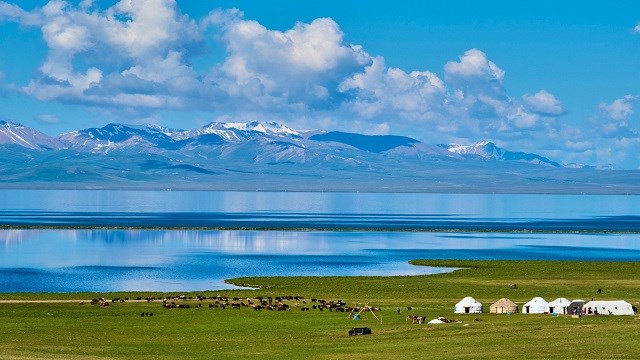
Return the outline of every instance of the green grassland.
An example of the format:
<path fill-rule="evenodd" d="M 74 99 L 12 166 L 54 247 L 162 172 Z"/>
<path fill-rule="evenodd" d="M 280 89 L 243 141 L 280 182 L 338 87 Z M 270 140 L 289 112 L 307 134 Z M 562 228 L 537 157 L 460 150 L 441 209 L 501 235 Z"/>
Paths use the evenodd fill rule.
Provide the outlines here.
<path fill-rule="evenodd" d="M 521 314 L 506 315 L 484 314 L 453 314 L 453 305 L 464 296 L 473 296 L 488 308 L 491 303 L 505 296 L 521 305 L 536 295 L 550 301 L 558 297 L 590 299 L 623 299 L 640 306 L 640 264 L 628 262 L 481 261 L 414 261 L 418 265 L 461 268 L 453 273 L 423 276 L 377 277 L 279 277 L 241 278 L 230 280 L 234 284 L 258 288 L 254 290 L 211 291 L 183 294 L 189 296 L 255 298 L 259 296 L 302 296 L 305 302 L 289 300 L 290 311 L 256 311 L 248 307 L 222 309 L 209 307 L 215 300 L 187 300 L 178 302 L 192 305 L 187 309 L 164 309 L 161 302 L 132 301 L 111 304 L 107 307 L 79 303 L 81 299 L 126 297 L 131 298 L 153 296 L 160 298 L 168 294 L 141 293 L 79 294 L 0 294 L 0 300 L 78 300 L 67 302 L 34 302 L 0 303 L 0 359 L 224 359 L 247 358 L 287 359 L 322 359 L 525 358 L 572 358 L 577 359 L 638 358 L 640 353 L 640 320 L 635 316 L 595 316 L 579 317 Z M 300 307 L 317 304 L 310 299 L 343 300 L 350 306 L 360 303 L 382 308 L 376 315 L 382 318 L 382 325 L 371 313 L 363 312 L 360 320 L 351 320 L 346 313 L 313 309 L 301 312 Z M 406 315 L 424 315 L 429 319 L 440 316 L 461 321 L 457 323 L 435 325 L 406 323 Z M 355 326 L 372 327 L 373 335 L 349 337 L 346 331 Z M 514 290 L 508 286 L 513 283 L 518 285 Z"/>

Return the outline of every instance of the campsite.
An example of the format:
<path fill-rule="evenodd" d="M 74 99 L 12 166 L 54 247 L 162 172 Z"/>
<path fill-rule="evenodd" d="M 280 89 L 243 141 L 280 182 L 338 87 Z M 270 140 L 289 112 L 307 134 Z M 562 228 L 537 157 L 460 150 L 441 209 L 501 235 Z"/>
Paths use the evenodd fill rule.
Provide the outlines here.
<path fill-rule="evenodd" d="M 452 273 L 424 276 L 374 277 L 280 277 L 231 279 L 234 284 L 252 286 L 257 289 L 176 294 L 142 293 L 80 294 L 2 294 L 0 306 L 0 359 L 58 358 L 137 359 L 208 358 L 213 354 L 218 358 L 256 357 L 263 358 L 377 359 L 399 357 L 410 359 L 424 358 L 426 353 L 440 358 L 630 358 L 640 353 L 640 322 L 637 315 L 617 316 L 553 316 L 549 314 L 489 313 L 489 307 L 499 299 L 507 298 L 521 306 L 536 297 L 556 300 L 559 296 L 596 301 L 623 299 L 634 305 L 640 303 L 640 266 L 634 263 L 617 262 L 467 261 L 418 261 L 414 263 L 462 268 Z M 290 307 L 286 310 L 256 310 L 250 306 L 219 306 L 223 303 L 245 303 L 258 297 L 275 302 L 277 297 Z M 454 305 L 470 294 L 483 306 L 483 313 L 454 314 Z M 557 333 L 576 333 L 591 340 L 576 346 L 557 340 Z M 406 321 L 408 315 L 424 316 L 428 320 L 443 317 L 454 321 L 440 324 L 414 323 Z M 359 320 L 354 320 L 346 309 L 359 303 L 376 309 L 375 313 L 382 323 L 369 311 L 359 312 Z M 320 301 L 345 304 L 345 312 L 318 308 Z M 110 304 L 104 307 L 75 301 L 100 297 Z M 582 280 L 578 283 L 565 280 L 567 267 L 580 274 Z M 169 294 L 178 298 L 167 301 L 191 306 L 170 308 L 163 307 L 163 301 Z M 348 336 L 352 328 L 371 328 L 371 334 L 364 336 Z M 517 288 L 509 288 L 510 283 L 518 283 Z M 117 298 L 130 300 L 112 302 Z"/>

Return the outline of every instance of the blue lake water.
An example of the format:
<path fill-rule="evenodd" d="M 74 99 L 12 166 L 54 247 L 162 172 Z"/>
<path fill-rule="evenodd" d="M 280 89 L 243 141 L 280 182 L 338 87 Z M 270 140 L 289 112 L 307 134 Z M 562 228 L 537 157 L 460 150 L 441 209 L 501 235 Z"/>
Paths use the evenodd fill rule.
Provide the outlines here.
<path fill-rule="evenodd" d="M 242 276 L 410 275 L 443 272 L 449 269 L 410 266 L 407 261 L 413 259 L 551 259 L 640 261 L 640 197 L 634 196 L 419 194 L 349 193 L 171 192 L 143 191 L 57 191 L 2 190 L 0 194 L 0 226 L 165 227 L 169 230 L 129 229 L 0 229 L 0 292 L 44 291 L 53 292 L 138 290 L 147 291 L 181 291 L 229 288 L 224 279 Z M 234 230 L 217 230 L 213 228 L 230 228 Z"/>

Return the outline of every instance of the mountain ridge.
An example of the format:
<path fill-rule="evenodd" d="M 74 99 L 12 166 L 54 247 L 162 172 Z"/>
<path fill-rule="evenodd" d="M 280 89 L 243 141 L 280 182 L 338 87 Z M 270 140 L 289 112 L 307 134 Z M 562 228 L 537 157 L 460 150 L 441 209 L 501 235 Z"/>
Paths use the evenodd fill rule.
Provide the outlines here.
<path fill-rule="evenodd" d="M 0 155 L 6 160 L 0 163 L 0 188 L 149 189 L 283 191 L 482 192 L 586 193 L 640 193 L 640 171 L 601 170 L 573 165 L 565 167 L 540 155 L 504 150 L 487 141 L 469 145 L 430 145 L 410 137 L 391 135 L 370 135 L 318 130 L 297 131 L 276 123 L 213 123 L 191 130 L 171 129 L 153 125 L 108 124 L 100 128 L 88 128 L 65 133 L 56 138 L 18 124 L 0 122 Z"/>

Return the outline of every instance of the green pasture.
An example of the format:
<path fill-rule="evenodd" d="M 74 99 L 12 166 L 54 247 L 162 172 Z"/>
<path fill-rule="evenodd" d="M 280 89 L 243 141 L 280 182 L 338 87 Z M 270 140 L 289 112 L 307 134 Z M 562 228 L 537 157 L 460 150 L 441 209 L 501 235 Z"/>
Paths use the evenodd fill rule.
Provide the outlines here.
<path fill-rule="evenodd" d="M 598 316 L 575 318 L 568 316 L 533 315 L 453 314 L 453 305 L 464 296 L 472 296 L 484 304 L 487 312 L 490 304 L 506 296 L 520 305 L 537 295 L 550 301 L 558 297 L 590 299 L 624 299 L 640 307 L 640 265 L 628 262 L 478 261 L 414 261 L 416 265 L 453 267 L 462 269 L 452 273 L 424 276 L 384 277 L 280 277 L 242 278 L 230 280 L 233 284 L 257 287 L 256 290 L 212 291 L 183 294 L 189 296 L 253 298 L 260 296 L 302 296 L 304 301 L 286 301 L 291 311 L 256 311 L 248 307 L 209 308 L 216 300 L 183 300 L 175 302 L 192 306 L 187 309 L 164 309 L 161 302 L 133 301 L 138 297 L 162 297 L 169 294 L 141 293 L 79 294 L 0 294 L 0 300 L 72 300 L 68 302 L 0 302 L 0 359 L 234 359 L 238 358 L 267 359 L 317 359 L 532 358 L 572 358 L 577 359 L 638 358 L 640 351 L 640 320 L 635 316 Z M 375 314 L 383 319 L 381 324 L 371 313 L 363 312 L 360 320 L 351 320 L 346 313 L 313 309 L 301 311 L 301 307 L 314 305 L 311 299 L 344 300 L 349 307 L 358 303 L 383 308 Z M 423 315 L 430 319 L 440 316 L 461 321 L 457 323 L 435 325 L 406 323 L 406 315 Z M 131 299 L 124 303 L 112 303 L 106 308 L 80 301 L 98 297 Z M 372 336 L 347 336 L 349 328 L 367 326 L 373 330 Z M 509 284 L 518 284 L 514 290 Z"/>

